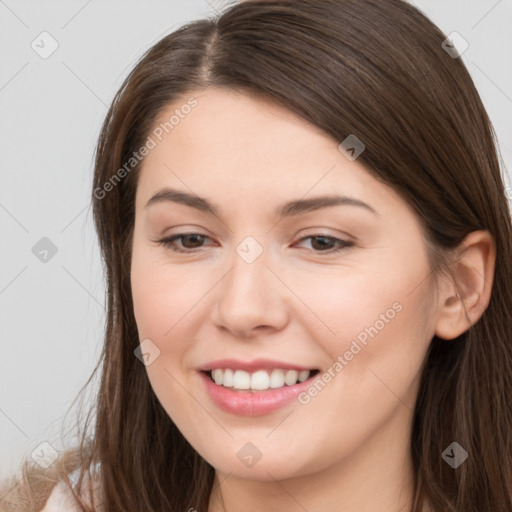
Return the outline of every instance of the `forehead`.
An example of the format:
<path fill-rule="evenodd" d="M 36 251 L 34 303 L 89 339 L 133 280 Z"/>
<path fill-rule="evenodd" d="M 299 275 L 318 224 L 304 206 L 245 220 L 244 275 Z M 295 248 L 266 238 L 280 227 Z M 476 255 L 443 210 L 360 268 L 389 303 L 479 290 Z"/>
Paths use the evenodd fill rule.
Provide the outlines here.
<path fill-rule="evenodd" d="M 356 161 L 349 161 L 338 149 L 339 142 L 319 128 L 278 104 L 258 97 L 224 89 L 210 87 L 206 89 L 192 91 L 165 108 L 158 117 L 153 132 L 159 129 L 161 140 L 154 137 L 156 145 L 143 160 L 137 193 L 137 209 L 143 208 L 147 201 L 159 188 L 170 186 L 196 193 L 201 196 L 218 197 L 220 202 L 257 201 L 261 208 L 262 201 L 281 200 L 328 193 L 345 193 L 371 201 L 376 205 L 397 201 L 399 197 L 368 173 L 366 169 Z M 193 108 L 180 110 L 193 97 L 197 104 Z M 173 124 L 168 122 L 174 115 Z"/>
<path fill-rule="evenodd" d="M 335 152 L 337 145 L 336 141 L 318 127 L 308 122 L 277 103 L 255 96 L 220 88 L 209 87 L 203 90 L 193 91 L 166 107 L 160 114 L 155 124 L 156 129 L 163 127 L 173 117 L 174 127 L 162 135 L 163 139 L 153 151 L 147 160 L 152 160 L 151 156 L 161 156 L 173 148 L 175 153 L 187 153 L 187 160 L 194 157 L 201 159 L 219 157 L 227 164 L 244 163 L 246 168 L 250 168 L 255 156 L 259 162 L 293 162 L 316 150 Z M 178 118 L 174 112 L 180 112 L 189 97 L 194 97 L 197 105 Z M 310 155 L 310 159 L 314 159 L 314 155 Z"/>

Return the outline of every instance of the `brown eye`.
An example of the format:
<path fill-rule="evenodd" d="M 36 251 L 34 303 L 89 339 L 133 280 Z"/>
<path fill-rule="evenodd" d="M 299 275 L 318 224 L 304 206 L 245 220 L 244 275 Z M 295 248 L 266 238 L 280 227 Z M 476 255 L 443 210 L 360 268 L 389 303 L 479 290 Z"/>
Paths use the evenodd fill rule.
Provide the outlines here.
<path fill-rule="evenodd" d="M 158 241 L 158 243 L 174 252 L 189 253 L 197 252 L 196 249 L 202 249 L 203 243 L 208 237 L 199 233 L 181 233 Z M 300 243 L 311 238 L 312 244 L 312 251 L 321 254 L 321 253 L 330 254 L 338 252 L 353 245 L 353 243 L 345 240 L 330 236 L 320 234 L 318 235 L 310 235 L 299 240 Z M 181 240 L 181 247 L 177 246 L 176 240 Z"/>
<path fill-rule="evenodd" d="M 334 237 L 320 234 L 321 235 L 311 235 L 303 238 L 298 241 L 301 242 L 310 239 L 312 240 L 313 251 L 323 253 L 333 253 L 338 252 L 353 245 L 353 243 L 351 242 Z M 332 249 L 333 244 L 337 248 Z"/>
<path fill-rule="evenodd" d="M 210 238 L 202 234 L 196 233 L 183 233 L 172 236 L 159 241 L 158 243 L 175 252 L 194 252 L 194 249 L 201 248 L 201 244 L 204 240 Z M 182 239 L 182 245 L 184 249 L 177 247 L 175 240 Z"/>

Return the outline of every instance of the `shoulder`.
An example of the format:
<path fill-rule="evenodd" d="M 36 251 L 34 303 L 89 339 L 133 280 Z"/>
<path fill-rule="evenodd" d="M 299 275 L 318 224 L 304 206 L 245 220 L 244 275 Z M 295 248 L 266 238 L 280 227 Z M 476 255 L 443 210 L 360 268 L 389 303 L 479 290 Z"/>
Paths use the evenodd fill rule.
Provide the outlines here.
<path fill-rule="evenodd" d="M 78 512 L 80 510 L 73 497 L 66 485 L 61 480 L 54 488 L 41 512 Z"/>
<path fill-rule="evenodd" d="M 64 481 L 60 480 L 53 489 L 45 504 L 44 508 L 39 512 L 80 512 L 80 508 L 69 488 Z M 87 476 L 83 483 L 80 498 L 89 505 L 91 504 L 90 495 L 88 489 Z M 99 497 L 99 479 L 96 475 L 93 482 L 94 500 L 97 501 Z M 68 475 L 75 490 L 76 490 L 76 479 L 77 481 L 79 471 L 77 469 Z"/>

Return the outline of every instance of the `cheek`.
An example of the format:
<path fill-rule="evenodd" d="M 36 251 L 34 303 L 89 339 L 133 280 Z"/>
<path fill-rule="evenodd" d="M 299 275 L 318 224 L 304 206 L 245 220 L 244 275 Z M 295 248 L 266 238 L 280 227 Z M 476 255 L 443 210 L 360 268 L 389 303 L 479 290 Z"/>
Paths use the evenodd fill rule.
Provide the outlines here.
<path fill-rule="evenodd" d="M 425 299 L 420 292 L 411 292 L 424 275 L 421 269 L 403 267 L 395 263 L 396 268 L 401 270 L 394 273 L 390 267 L 363 269 L 356 266 L 319 272 L 302 272 L 298 275 L 287 274 L 286 281 L 300 300 L 293 314 L 298 315 L 295 319 L 308 329 L 311 339 L 326 345 L 331 356 L 347 349 L 354 337 L 363 342 L 377 337 L 382 338 L 385 333 L 397 329 L 402 331 L 402 336 L 418 327 L 414 320 L 423 320 L 422 311 Z"/>
<path fill-rule="evenodd" d="M 308 315 L 313 320 L 302 324 L 308 329 L 309 337 L 328 354 L 332 374 L 341 377 L 333 379 L 338 396 L 343 397 L 341 406 L 347 403 L 347 389 L 359 398 L 350 407 L 367 406 L 366 400 L 387 393 L 394 398 L 388 387 L 401 396 L 407 394 L 412 399 L 411 385 L 417 376 L 434 333 L 429 317 L 432 306 L 432 300 L 425 277 L 429 275 L 428 263 L 419 256 L 413 261 L 395 254 L 387 259 L 378 256 L 371 267 L 342 269 L 336 279 L 313 279 L 308 275 L 301 284 L 301 298 L 314 312 L 316 316 Z"/>
<path fill-rule="evenodd" d="M 185 280 L 184 273 L 171 266 L 166 266 L 147 250 L 135 248 L 132 259 L 131 282 L 134 312 L 140 343 L 147 338 L 158 347 L 159 355 L 146 368 L 149 381 L 161 405 L 173 420 L 187 421 L 186 417 L 196 417 L 198 412 L 180 384 L 183 380 L 181 375 L 183 356 L 186 352 L 190 336 L 185 334 L 188 317 L 187 313 L 200 296 L 194 283 Z"/>
<path fill-rule="evenodd" d="M 131 273 L 131 282 L 134 311 L 140 339 L 147 338 L 154 339 L 161 349 L 163 341 L 173 335 L 175 330 L 187 321 L 187 313 L 201 298 L 203 294 L 197 272 L 184 271 L 180 266 L 167 264 L 161 258 L 158 251 L 141 248 L 134 248 Z M 195 275 L 197 283 L 193 280 Z"/>

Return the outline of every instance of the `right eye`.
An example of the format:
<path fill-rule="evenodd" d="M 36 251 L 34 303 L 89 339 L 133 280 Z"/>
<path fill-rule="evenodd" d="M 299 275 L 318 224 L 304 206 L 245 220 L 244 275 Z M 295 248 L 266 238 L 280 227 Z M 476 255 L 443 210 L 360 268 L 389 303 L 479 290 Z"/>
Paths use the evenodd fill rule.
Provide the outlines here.
<path fill-rule="evenodd" d="M 180 233 L 164 239 L 158 241 L 159 244 L 169 249 L 174 252 L 188 253 L 195 252 L 194 249 L 201 248 L 201 246 L 196 245 L 206 239 L 210 238 L 205 235 L 198 233 Z M 180 239 L 191 241 L 192 247 L 186 247 L 183 249 L 178 248 L 175 241 Z"/>

